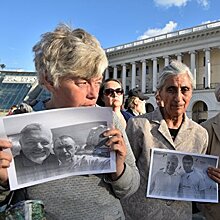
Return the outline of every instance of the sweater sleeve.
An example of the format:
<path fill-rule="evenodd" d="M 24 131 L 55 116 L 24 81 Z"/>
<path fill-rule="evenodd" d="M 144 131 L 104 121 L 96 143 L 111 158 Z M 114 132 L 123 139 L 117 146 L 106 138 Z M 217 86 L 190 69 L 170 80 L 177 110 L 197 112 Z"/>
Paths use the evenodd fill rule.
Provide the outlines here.
<path fill-rule="evenodd" d="M 119 198 L 123 198 L 131 195 L 136 192 L 139 187 L 140 183 L 140 177 L 139 172 L 136 166 L 135 159 L 135 158 L 132 151 L 126 134 L 118 118 L 114 112 L 113 115 L 113 121 L 115 128 L 119 129 L 122 132 L 123 136 L 127 149 L 127 153 L 125 161 L 125 169 L 122 175 L 115 181 L 111 181 L 106 175 L 105 182 L 110 183 L 116 196 Z"/>

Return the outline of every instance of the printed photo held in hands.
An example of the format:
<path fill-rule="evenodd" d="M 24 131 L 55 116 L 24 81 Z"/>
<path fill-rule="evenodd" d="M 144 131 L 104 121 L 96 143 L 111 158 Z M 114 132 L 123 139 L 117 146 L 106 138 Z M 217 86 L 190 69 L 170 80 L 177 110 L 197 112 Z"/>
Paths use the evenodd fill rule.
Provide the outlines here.
<path fill-rule="evenodd" d="M 115 156 L 115 152 L 110 150 L 104 143 L 109 139 L 101 134 L 112 127 L 112 112 L 111 108 L 106 108 L 88 107 L 86 108 L 69 108 L 30 113 L 3 118 L 5 133 L 12 142 L 13 146 L 11 150 L 13 155 L 13 162 L 8 170 L 9 176 L 10 189 L 12 190 L 29 186 L 74 175 L 96 174 L 107 173 L 112 173 L 116 171 Z"/>
<path fill-rule="evenodd" d="M 208 177 L 207 172 L 209 166 L 217 167 L 218 162 L 219 158 L 216 156 L 204 155 L 200 154 L 188 153 L 170 150 L 165 150 L 154 148 L 152 150 L 150 168 L 147 191 L 147 197 L 156 198 L 177 200 L 207 202 L 218 203 L 218 184 Z"/>

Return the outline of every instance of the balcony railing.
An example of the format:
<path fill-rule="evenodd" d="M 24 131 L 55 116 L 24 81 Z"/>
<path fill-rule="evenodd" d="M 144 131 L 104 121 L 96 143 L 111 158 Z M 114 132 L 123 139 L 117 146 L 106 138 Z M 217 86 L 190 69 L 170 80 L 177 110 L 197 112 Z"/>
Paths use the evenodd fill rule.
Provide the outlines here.
<path fill-rule="evenodd" d="M 151 37 L 141 40 L 136 41 L 129 43 L 105 49 L 105 50 L 107 53 L 124 49 L 137 46 L 140 45 L 150 43 L 156 41 L 162 40 L 163 39 L 167 39 L 172 37 L 181 36 L 186 34 L 195 32 L 207 29 L 210 29 L 215 28 L 220 26 L 220 21 L 216 21 L 216 22 L 209 23 L 193 27 L 193 28 L 184 29 L 179 31 L 169 33 L 161 35 L 155 36 L 156 37 Z"/>

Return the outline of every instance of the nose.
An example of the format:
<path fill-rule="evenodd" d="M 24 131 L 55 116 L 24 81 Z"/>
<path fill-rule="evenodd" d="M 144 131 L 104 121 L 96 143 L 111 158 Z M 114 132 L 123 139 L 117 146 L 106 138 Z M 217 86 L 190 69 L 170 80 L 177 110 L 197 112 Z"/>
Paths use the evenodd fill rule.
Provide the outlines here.
<path fill-rule="evenodd" d="M 37 148 L 39 149 L 43 149 L 43 147 L 41 143 L 39 141 L 37 144 Z"/>
<path fill-rule="evenodd" d="M 181 90 L 178 90 L 175 94 L 175 99 L 178 103 L 179 102 L 182 100 L 182 94 Z"/>
<path fill-rule="evenodd" d="M 63 149 L 63 153 L 67 153 L 67 151 L 65 147 Z"/>
<path fill-rule="evenodd" d="M 98 86 L 94 84 L 88 84 L 87 93 L 87 98 L 92 99 L 97 99 L 99 90 L 99 86 Z"/>

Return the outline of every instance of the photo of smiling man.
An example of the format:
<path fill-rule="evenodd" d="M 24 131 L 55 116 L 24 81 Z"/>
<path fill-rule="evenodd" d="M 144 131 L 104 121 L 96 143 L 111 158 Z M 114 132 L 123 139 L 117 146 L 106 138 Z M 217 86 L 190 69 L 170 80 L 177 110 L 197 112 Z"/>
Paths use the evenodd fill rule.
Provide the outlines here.
<path fill-rule="evenodd" d="M 58 166 L 58 162 L 57 158 L 54 154 L 53 150 L 52 133 L 50 129 L 41 124 L 37 123 L 33 123 L 28 125 L 27 125 L 21 130 L 20 135 L 19 141 L 20 145 L 20 153 L 14 157 L 15 166 L 16 168 L 17 178 L 18 184 L 27 183 L 25 182 L 33 181 L 52 176 L 54 174 L 53 171 Z"/>

